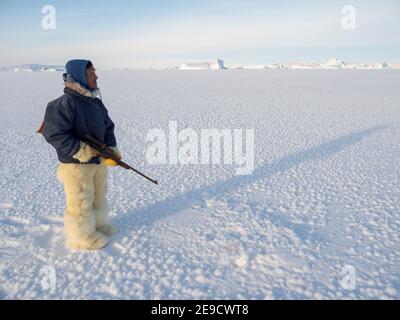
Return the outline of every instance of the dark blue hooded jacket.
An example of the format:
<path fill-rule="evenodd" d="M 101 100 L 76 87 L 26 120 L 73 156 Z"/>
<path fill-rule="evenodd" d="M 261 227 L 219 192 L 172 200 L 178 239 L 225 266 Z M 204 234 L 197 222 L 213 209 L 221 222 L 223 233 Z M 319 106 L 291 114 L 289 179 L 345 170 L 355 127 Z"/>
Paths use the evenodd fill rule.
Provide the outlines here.
<path fill-rule="evenodd" d="M 109 146 L 116 146 L 116 141 L 114 133 L 114 124 L 108 115 L 107 109 L 99 98 L 86 97 L 71 89 L 65 88 L 62 96 L 57 99 L 50 102 L 47 106 L 45 114 L 43 134 L 47 142 L 49 143 L 56 149 L 59 161 L 63 163 L 81 163 L 72 157 L 79 151 L 80 143 L 86 133 Z M 71 78 L 85 88 L 89 89 L 86 77 L 86 67 L 89 62 L 88 60 L 70 60 L 66 66 L 66 72 L 69 79 Z M 99 157 L 94 157 L 88 163 L 100 163 Z"/>

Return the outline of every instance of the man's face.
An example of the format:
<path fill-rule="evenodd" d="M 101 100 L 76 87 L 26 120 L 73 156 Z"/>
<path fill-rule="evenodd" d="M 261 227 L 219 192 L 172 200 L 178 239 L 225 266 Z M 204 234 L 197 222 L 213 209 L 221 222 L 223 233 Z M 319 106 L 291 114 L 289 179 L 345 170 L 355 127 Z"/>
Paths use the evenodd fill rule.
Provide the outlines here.
<path fill-rule="evenodd" d="M 86 75 L 88 84 L 91 89 L 96 89 L 97 87 L 97 80 L 98 78 L 95 72 L 96 70 L 93 66 L 87 69 L 86 70 Z"/>

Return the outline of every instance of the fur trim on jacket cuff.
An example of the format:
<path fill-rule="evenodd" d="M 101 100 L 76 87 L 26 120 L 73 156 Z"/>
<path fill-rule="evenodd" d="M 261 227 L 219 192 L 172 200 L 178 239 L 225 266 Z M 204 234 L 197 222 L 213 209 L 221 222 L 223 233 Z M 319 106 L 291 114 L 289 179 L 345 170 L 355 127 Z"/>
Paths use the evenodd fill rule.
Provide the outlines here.
<path fill-rule="evenodd" d="M 95 149 L 94 149 L 84 142 L 80 141 L 80 148 L 76 154 L 72 156 L 74 157 L 72 158 L 79 160 L 81 163 L 85 163 L 89 161 L 92 157 L 94 157 L 98 155 Z"/>

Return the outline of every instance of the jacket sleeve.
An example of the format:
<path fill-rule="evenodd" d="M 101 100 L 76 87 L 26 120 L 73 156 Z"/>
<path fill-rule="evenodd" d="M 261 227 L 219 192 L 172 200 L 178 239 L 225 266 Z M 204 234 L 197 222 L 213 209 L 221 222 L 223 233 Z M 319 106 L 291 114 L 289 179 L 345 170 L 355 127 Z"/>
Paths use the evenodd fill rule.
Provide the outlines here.
<path fill-rule="evenodd" d="M 102 102 L 101 103 L 101 104 L 103 108 L 105 116 L 105 120 L 106 130 L 104 141 L 106 145 L 111 147 L 115 147 L 117 146 L 116 139 L 114 134 L 114 130 L 115 126 L 113 122 L 109 116 L 106 108 Z"/>
<path fill-rule="evenodd" d="M 49 143 L 60 153 L 71 156 L 75 155 L 80 150 L 80 141 L 72 135 L 70 130 L 72 129 L 75 117 L 75 109 L 70 100 L 65 97 L 49 103 L 46 109 L 44 121 L 45 123 L 43 133 L 43 135 L 48 143 Z"/>

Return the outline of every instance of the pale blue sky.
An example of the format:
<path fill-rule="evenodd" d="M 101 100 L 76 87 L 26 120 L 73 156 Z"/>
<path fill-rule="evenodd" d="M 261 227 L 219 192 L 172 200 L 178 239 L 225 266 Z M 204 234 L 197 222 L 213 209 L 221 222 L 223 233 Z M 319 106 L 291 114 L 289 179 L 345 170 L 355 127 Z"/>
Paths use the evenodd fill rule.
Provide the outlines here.
<path fill-rule="evenodd" d="M 274 62 L 315 61 L 323 62 L 333 57 L 348 61 L 361 62 L 384 61 L 400 64 L 400 1 L 394 0 L 374 1 L 370 0 L 290 1 L 251 0 L 247 1 L 174 0 L 166 1 L 117 1 L 72 1 L 51 0 L 41 1 L 18 1 L 0 0 L 0 66 L 28 63 L 63 64 L 70 58 L 90 58 L 98 68 L 131 68 L 164 67 L 191 61 L 198 61 L 222 58 L 228 64 L 265 64 Z M 56 29 L 51 31 L 41 29 L 42 16 L 41 9 L 46 3 L 56 7 Z M 342 29 L 343 5 L 353 5 L 356 10 L 356 30 Z"/>

